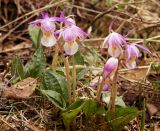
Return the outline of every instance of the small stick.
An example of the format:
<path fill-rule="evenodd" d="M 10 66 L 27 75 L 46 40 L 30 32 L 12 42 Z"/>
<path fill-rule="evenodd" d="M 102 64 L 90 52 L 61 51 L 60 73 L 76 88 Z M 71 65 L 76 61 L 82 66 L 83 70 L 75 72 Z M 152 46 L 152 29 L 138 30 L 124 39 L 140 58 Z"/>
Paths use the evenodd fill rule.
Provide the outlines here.
<path fill-rule="evenodd" d="M 2 118 L 0 118 L 0 122 L 1 121 L 7 125 L 12 129 L 15 131 L 19 131 L 18 130 L 11 126 L 13 125 L 10 124 Z"/>

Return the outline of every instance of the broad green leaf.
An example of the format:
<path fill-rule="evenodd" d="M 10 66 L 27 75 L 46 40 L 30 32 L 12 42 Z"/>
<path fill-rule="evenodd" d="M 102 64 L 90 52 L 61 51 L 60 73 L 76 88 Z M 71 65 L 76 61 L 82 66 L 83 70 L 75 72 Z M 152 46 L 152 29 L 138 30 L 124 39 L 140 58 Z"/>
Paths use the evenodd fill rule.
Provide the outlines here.
<path fill-rule="evenodd" d="M 76 109 L 77 108 L 81 106 L 85 101 L 82 99 L 77 99 L 75 102 L 70 105 L 69 106 L 67 109 L 67 111 Z"/>
<path fill-rule="evenodd" d="M 40 28 L 36 26 L 30 25 L 29 24 L 28 31 L 29 29 L 29 34 L 33 42 L 34 47 L 37 49 L 41 46 L 40 42 L 41 32 Z"/>
<path fill-rule="evenodd" d="M 82 52 L 77 52 L 75 55 L 76 64 L 79 65 L 84 65 L 84 59 L 81 53 Z"/>
<path fill-rule="evenodd" d="M 56 72 L 51 70 L 47 70 L 44 72 L 43 73 L 41 78 L 40 89 L 45 90 L 50 90 L 55 91 L 61 94 L 62 96 L 65 100 L 66 101 L 68 100 L 67 87 L 66 82 L 67 84 L 65 77 L 60 74 L 59 74 Z"/>
<path fill-rule="evenodd" d="M 82 104 L 80 104 L 80 106 L 72 110 L 70 110 L 66 112 L 62 113 L 63 121 L 65 125 L 67 131 L 71 130 L 70 129 L 70 126 L 71 124 L 75 119 L 77 115 L 81 112 L 84 105 L 84 103 Z"/>
<path fill-rule="evenodd" d="M 47 96 L 50 101 L 56 106 L 63 110 L 66 108 L 66 103 L 64 99 L 61 94 L 55 91 L 51 90 L 41 90 L 42 93 L 46 96 Z"/>
<path fill-rule="evenodd" d="M 121 131 L 122 128 L 137 116 L 139 115 L 139 111 L 135 108 L 133 107 L 129 107 L 125 108 L 122 107 L 118 108 L 117 107 L 116 112 L 115 119 L 112 119 L 110 122 L 110 123 L 112 127 L 113 131 Z"/>
<path fill-rule="evenodd" d="M 116 98 L 115 105 L 123 107 L 127 107 L 126 106 L 121 96 L 117 96 Z M 110 99 L 110 95 L 112 95 L 108 92 L 109 93 L 103 93 L 102 96 L 102 101 L 108 104 Z"/>
<path fill-rule="evenodd" d="M 83 108 L 83 111 L 86 117 L 89 118 L 95 114 L 97 110 L 97 103 L 93 100 L 90 99 L 86 101 Z"/>
<path fill-rule="evenodd" d="M 36 51 L 32 57 L 32 58 L 25 66 L 25 72 L 26 72 L 25 76 L 28 77 L 35 77 L 33 78 L 39 77 L 43 74 L 42 73 L 44 70 L 46 66 L 46 60 L 42 47 L 39 47 Z"/>
<path fill-rule="evenodd" d="M 88 68 L 84 68 L 86 69 L 82 69 L 77 75 L 77 80 L 79 80 L 83 78 L 84 78 L 85 74 L 91 69 Z"/>
<path fill-rule="evenodd" d="M 11 75 L 15 77 L 15 78 L 18 77 L 22 80 L 23 78 L 24 80 L 25 75 L 24 77 L 25 72 L 24 74 L 24 68 L 22 63 L 19 57 L 17 56 L 15 56 L 12 61 L 11 64 Z"/>
<path fill-rule="evenodd" d="M 93 116 L 94 115 L 103 115 L 105 113 L 105 109 L 103 105 L 98 104 L 95 100 L 90 99 L 86 101 L 83 108 L 83 112 L 84 112 L 87 118 L 89 118 Z"/>

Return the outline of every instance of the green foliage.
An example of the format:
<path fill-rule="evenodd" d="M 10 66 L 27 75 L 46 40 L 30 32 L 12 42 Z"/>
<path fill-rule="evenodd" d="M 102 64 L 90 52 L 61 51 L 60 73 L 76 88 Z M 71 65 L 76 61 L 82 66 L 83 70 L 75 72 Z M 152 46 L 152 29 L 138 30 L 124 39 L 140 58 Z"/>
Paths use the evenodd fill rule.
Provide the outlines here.
<path fill-rule="evenodd" d="M 120 107 L 116 109 L 116 111 L 115 118 L 114 118 L 110 120 L 109 120 L 111 117 L 110 118 L 111 114 L 109 114 L 107 115 L 107 119 L 108 119 L 113 131 L 121 131 L 122 128 L 137 116 L 139 115 L 139 112 L 136 108 L 132 107 L 122 108 L 124 107 Z"/>
<path fill-rule="evenodd" d="M 47 96 L 50 101 L 56 106 L 62 110 L 64 110 L 66 107 L 66 102 L 61 94 L 55 91 L 51 90 L 41 90 L 42 93 L 46 96 Z"/>
<path fill-rule="evenodd" d="M 82 99 L 77 99 L 75 102 L 70 105 L 69 106 L 66 110 L 67 111 L 73 110 L 81 106 L 85 101 Z"/>
<path fill-rule="evenodd" d="M 15 77 L 16 78 L 20 78 L 20 80 L 24 79 L 25 75 L 24 77 L 25 72 L 24 74 L 24 68 L 22 63 L 19 57 L 17 56 L 15 56 L 12 61 L 11 64 L 11 75 Z"/>
<path fill-rule="evenodd" d="M 40 28 L 36 27 L 38 26 L 29 25 L 28 29 L 29 31 L 30 38 L 31 38 L 33 42 L 33 46 L 37 49 L 41 46 L 40 41 L 41 36 L 42 34 Z"/>
<path fill-rule="evenodd" d="M 67 87 L 66 82 L 67 84 L 65 77 L 60 74 L 57 73 L 57 72 L 50 70 L 45 70 L 47 71 L 43 72 L 41 79 L 40 88 L 42 90 L 51 90 L 56 92 L 62 95 L 63 99 L 66 101 L 68 100 Z"/>
<path fill-rule="evenodd" d="M 71 130 L 70 129 L 70 126 L 71 124 L 75 119 L 77 115 L 81 112 L 84 105 L 85 104 L 81 101 L 79 100 L 74 103 L 70 105 L 72 106 L 67 107 L 71 110 L 66 109 L 68 110 L 67 111 L 63 113 L 62 112 L 63 121 L 65 125 L 67 131 Z"/>
<path fill-rule="evenodd" d="M 68 107 L 66 111 L 62 113 L 63 120 L 67 130 L 69 129 L 70 125 L 75 119 L 77 115 L 81 112 L 85 112 L 84 113 L 87 119 L 92 117 L 94 115 L 103 115 L 105 112 L 105 110 L 103 106 L 98 104 L 95 100 L 89 99 L 85 99 L 81 100 L 79 99 L 76 101 Z"/>
<path fill-rule="evenodd" d="M 145 98 L 143 101 L 143 108 L 141 120 L 141 131 L 144 131 L 145 129 L 145 123 L 146 115 L 146 111 Z"/>
<path fill-rule="evenodd" d="M 76 64 L 79 65 L 84 65 L 84 59 L 81 53 L 82 52 L 77 52 L 75 55 Z"/>
<path fill-rule="evenodd" d="M 87 119 L 91 117 L 92 117 L 92 116 L 97 114 L 98 115 L 103 115 L 105 112 L 105 110 L 103 106 L 98 104 L 97 102 L 91 99 L 90 99 L 86 101 L 83 108 L 83 111 Z"/>
<path fill-rule="evenodd" d="M 87 62 L 87 65 L 92 66 L 100 66 L 100 63 L 102 63 L 102 60 L 103 58 L 99 53 L 97 49 L 91 48 L 86 46 L 87 50 L 88 49 L 83 55 L 83 57 L 86 64 Z"/>
<path fill-rule="evenodd" d="M 25 66 L 25 72 L 26 72 L 25 76 L 28 77 L 34 77 L 32 78 L 40 77 L 42 73 L 45 69 L 46 65 L 46 60 L 42 47 L 39 47 L 34 54 L 32 58 Z"/>
<path fill-rule="evenodd" d="M 79 72 L 78 72 L 77 76 L 77 80 L 79 80 L 83 78 L 84 78 L 85 74 L 89 71 L 91 70 L 89 68 L 85 68 L 83 69 Z"/>
<path fill-rule="evenodd" d="M 116 98 L 115 105 L 119 106 L 124 107 L 126 106 L 121 96 L 119 97 L 118 95 Z M 108 104 L 110 99 L 111 94 L 109 93 L 103 93 L 102 96 L 102 101 Z"/>

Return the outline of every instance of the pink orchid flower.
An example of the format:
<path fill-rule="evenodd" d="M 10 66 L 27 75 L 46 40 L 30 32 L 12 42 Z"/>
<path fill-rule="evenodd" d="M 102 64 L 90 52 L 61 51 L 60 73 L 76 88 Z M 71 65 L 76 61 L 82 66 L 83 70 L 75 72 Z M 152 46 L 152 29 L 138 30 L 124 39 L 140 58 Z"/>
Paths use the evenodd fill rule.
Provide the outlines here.
<path fill-rule="evenodd" d="M 108 91 L 112 88 L 107 84 L 105 84 L 103 87 L 103 91 Z"/>
<path fill-rule="evenodd" d="M 30 23 L 30 24 L 35 25 L 40 25 L 40 27 L 42 31 L 43 35 L 41 39 L 42 46 L 43 45 L 47 47 L 50 47 L 55 45 L 57 40 L 56 39 L 54 35 L 55 29 L 56 29 L 55 22 L 59 21 L 60 22 L 66 22 L 67 24 L 67 20 L 61 17 L 50 17 L 49 18 L 48 13 L 43 13 L 42 16 L 44 18 L 36 20 Z"/>
<path fill-rule="evenodd" d="M 67 55 L 74 55 L 78 50 L 78 48 L 79 46 L 77 42 L 79 42 L 79 40 L 82 41 L 88 36 L 82 29 L 75 25 L 75 21 L 72 19 L 70 18 L 66 19 L 72 23 L 74 24 L 66 24 L 65 28 L 57 31 L 54 33 L 59 35 L 59 39 L 60 37 L 64 37 L 63 38 L 65 42 L 64 47 L 64 49 Z"/>
<path fill-rule="evenodd" d="M 141 48 L 142 49 L 148 53 L 151 54 L 151 53 L 148 49 L 143 46 L 136 44 L 132 44 L 130 45 L 126 45 L 126 49 L 125 54 L 126 57 L 125 64 L 126 65 L 128 69 L 134 69 L 136 66 L 136 60 L 139 56 L 140 58 L 140 52 L 138 48 L 137 47 Z"/>
<path fill-rule="evenodd" d="M 113 32 L 109 34 L 105 39 L 101 46 L 101 48 L 106 48 L 108 45 L 108 52 L 110 56 L 114 57 L 118 57 L 123 53 L 121 45 L 127 43 L 125 41 L 125 37 L 120 34 L 116 33 L 117 32 Z"/>
<path fill-rule="evenodd" d="M 113 78 L 118 67 L 118 59 L 114 57 L 112 57 L 108 59 L 103 69 L 103 78 L 105 79 L 109 77 L 112 81 L 113 79 Z"/>

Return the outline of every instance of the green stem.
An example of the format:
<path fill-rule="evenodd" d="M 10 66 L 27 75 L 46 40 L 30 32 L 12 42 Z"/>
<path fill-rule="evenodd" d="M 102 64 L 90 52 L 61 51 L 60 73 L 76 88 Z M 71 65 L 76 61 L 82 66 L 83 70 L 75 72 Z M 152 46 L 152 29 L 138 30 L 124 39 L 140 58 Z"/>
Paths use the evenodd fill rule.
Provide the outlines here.
<path fill-rule="evenodd" d="M 63 49 L 59 43 L 57 43 L 59 50 L 61 53 L 61 57 L 63 61 L 65 67 L 66 75 L 67 82 L 68 96 L 68 101 L 70 105 L 71 103 L 71 90 L 70 79 L 70 75 L 69 74 L 70 70 L 69 66 L 68 57 L 65 58 L 64 53 L 62 49 Z"/>
<path fill-rule="evenodd" d="M 140 131 L 144 131 L 145 123 L 146 113 L 145 102 L 145 98 L 143 101 L 143 108 L 141 122 L 141 127 Z"/>
<path fill-rule="evenodd" d="M 76 98 L 76 87 L 77 83 L 76 78 L 76 64 L 74 55 L 72 56 L 73 64 L 73 70 L 72 71 L 73 75 L 72 73 L 73 77 L 73 102 Z"/>

